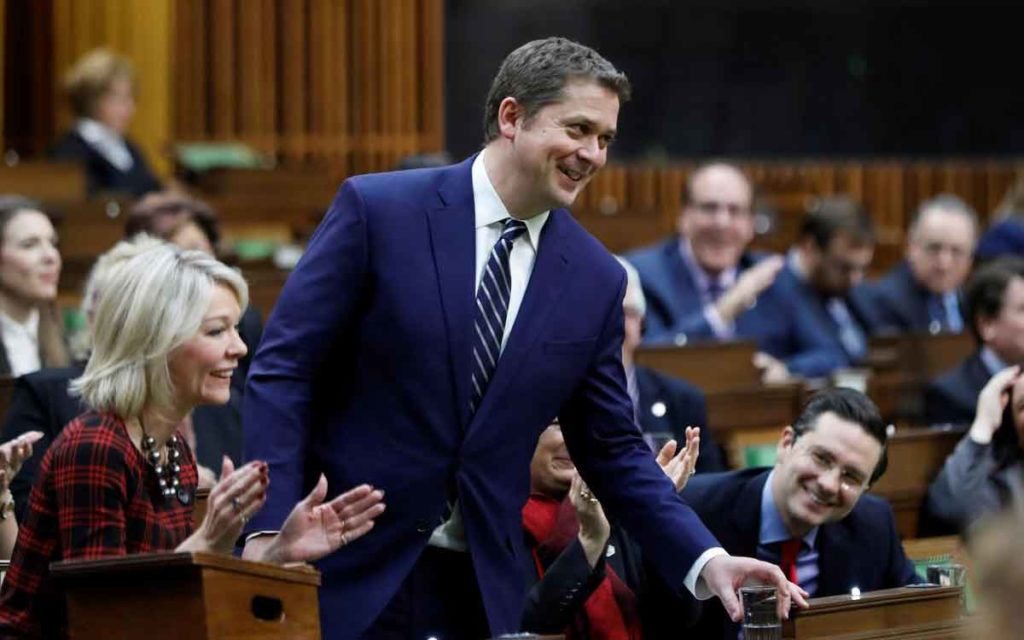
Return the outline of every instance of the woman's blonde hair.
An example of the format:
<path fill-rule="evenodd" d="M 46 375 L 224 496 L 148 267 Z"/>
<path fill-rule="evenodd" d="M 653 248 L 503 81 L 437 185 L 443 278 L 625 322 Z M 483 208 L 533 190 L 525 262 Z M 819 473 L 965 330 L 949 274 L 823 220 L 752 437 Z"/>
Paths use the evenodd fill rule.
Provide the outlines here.
<path fill-rule="evenodd" d="M 87 405 L 99 411 L 111 411 L 123 419 L 138 418 L 146 407 L 168 410 L 175 408 L 175 390 L 169 374 L 168 357 L 171 352 L 196 335 L 206 314 L 215 288 L 220 284 L 231 289 L 243 310 L 248 303 L 248 287 L 240 274 L 205 253 L 180 250 L 162 243 L 145 250 L 113 267 L 106 279 L 95 313 L 93 350 L 83 375 L 72 382 L 71 392 L 80 394 Z"/>
<path fill-rule="evenodd" d="M 107 93 L 116 80 L 126 79 L 135 90 L 136 78 L 134 67 L 128 59 L 104 48 L 99 48 L 89 52 L 79 59 L 67 72 L 64 77 L 64 87 L 72 110 L 77 117 L 93 117 L 97 103 L 102 96 Z"/>
<path fill-rule="evenodd" d="M 105 289 L 107 281 L 114 269 L 142 252 L 164 244 L 163 240 L 140 233 L 129 239 L 120 241 L 110 249 L 98 257 L 90 271 L 84 286 L 80 310 L 86 324 L 84 329 L 69 337 L 71 351 L 76 360 L 87 360 L 92 349 L 92 334 L 96 310 L 100 297 Z"/>

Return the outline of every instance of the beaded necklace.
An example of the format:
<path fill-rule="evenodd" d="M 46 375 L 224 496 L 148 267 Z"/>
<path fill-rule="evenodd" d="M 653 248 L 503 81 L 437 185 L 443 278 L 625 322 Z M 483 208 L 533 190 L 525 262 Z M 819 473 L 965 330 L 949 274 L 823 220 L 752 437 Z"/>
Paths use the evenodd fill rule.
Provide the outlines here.
<path fill-rule="evenodd" d="M 179 441 L 176 435 L 171 435 L 166 444 L 167 452 L 167 461 L 163 462 L 161 453 L 154 437 L 147 434 L 143 421 L 140 416 L 139 421 L 143 434 L 141 446 L 147 460 L 151 465 L 157 478 L 159 488 L 165 501 L 176 496 L 181 504 L 186 505 L 191 502 L 191 494 L 181 486 L 180 478 L 181 468 L 180 462 L 181 454 L 178 449 Z"/>

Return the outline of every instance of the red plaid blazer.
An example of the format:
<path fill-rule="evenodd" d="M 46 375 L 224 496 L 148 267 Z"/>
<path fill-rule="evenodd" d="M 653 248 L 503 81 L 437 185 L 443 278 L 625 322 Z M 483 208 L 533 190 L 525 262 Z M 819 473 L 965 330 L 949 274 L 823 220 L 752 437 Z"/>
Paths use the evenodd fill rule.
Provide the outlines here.
<path fill-rule="evenodd" d="M 54 561 L 77 558 L 93 558 L 174 549 L 191 534 L 192 503 L 186 506 L 175 499 L 163 500 L 152 468 L 132 443 L 122 420 L 111 414 L 86 413 L 72 421 L 59 435 L 42 459 L 0 597 L 0 637 L 66 637 L 66 607 L 64 595 L 50 579 L 48 566 Z M 180 436 L 182 452 L 180 482 L 194 496 L 198 478 L 194 457 Z"/>

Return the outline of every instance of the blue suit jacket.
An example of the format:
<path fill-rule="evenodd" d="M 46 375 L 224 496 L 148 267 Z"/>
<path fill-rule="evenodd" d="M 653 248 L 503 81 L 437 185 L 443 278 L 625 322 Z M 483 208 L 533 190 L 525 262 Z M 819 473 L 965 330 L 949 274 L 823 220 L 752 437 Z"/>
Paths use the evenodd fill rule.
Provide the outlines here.
<path fill-rule="evenodd" d="M 974 421 L 978 398 L 982 389 L 992 376 L 980 356 L 979 352 L 975 352 L 954 368 L 944 373 L 929 384 L 925 396 L 925 416 L 928 424 L 944 424 L 969 425 Z"/>
<path fill-rule="evenodd" d="M 697 557 L 717 542 L 678 497 L 634 425 L 621 362 L 625 274 L 615 260 L 563 210 L 553 210 L 545 226 L 530 281 L 510 337 L 479 410 L 470 416 L 470 364 L 475 282 L 474 210 L 470 159 L 452 167 L 353 177 L 346 181 L 281 294 L 252 365 L 244 407 L 247 457 L 267 460 L 272 478 L 265 508 L 250 522 L 249 530 L 275 529 L 323 471 L 333 494 L 365 482 L 385 490 L 387 507 L 372 532 L 317 564 L 323 572 L 320 609 L 325 638 L 356 638 L 375 620 L 410 571 L 441 518 L 449 486 L 457 489 L 467 538 L 492 634 L 517 631 L 525 595 L 521 514 L 529 489 L 529 465 L 539 434 L 557 414 L 575 465 L 610 513 L 651 555 L 667 583 L 680 586 Z"/>
<path fill-rule="evenodd" d="M 905 555 L 895 527 L 894 518 L 889 504 L 877 496 L 864 494 L 851 512 L 839 522 L 821 525 L 816 542 L 819 558 L 818 597 L 848 593 L 854 585 L 865 591 L 897 587 L 920 582 L 912 565 Z M 682 494 L 730 554 L 755 557 L 759 540 L 761 497 L 770 469 L 756 468 L 718 474 L 698 475 L 691 479 Z M 696 638 L 736 640 L 738 626 L 730 621 L 718 601 L 704 602 L 696 632 L 689 635 Z"/>
<path fill-rule="evenodd" d="M 928 332 L 931 321 L 928 308 L 930 292 L 915 280 L 907 262 L 902 261 L 883 277 L 869 285 L 869 292 L 882 327 L 885 331 L 902 333 L 913 332 Z M 966 317 L 961 304 L 961 315 L 966 323 Z"/>
<path fill-rule="evenodd" d="M 755 340 L 759 349 L 784 361 L 791 372 L 811 377 L 824 375 L 845 364 L 843 353 L 834 347 L 827 334 L 804 314 L 792 312 L 798 298 L 789 281 L 777 278 L 775 283 L 760 295 L 755 306 L 741 314 L 734 323 L 737 337 Z M 645 340 L 648 344 L 673 343 L 679 334 L 685 334 L 687 341 L 715 339 L 712 329 L 705 317 L 697 285 L 679 253 L 679 239 L 674 237 L 662 243 L 630 254 L 626 257 L 637 269 L 648 305 L 646 317 Z M 760 257 L 746 252 L 739 263 L 740 272 L 756 263 Z"/>
<path fill-rule="evenodd" d="M 784 285 L 791 288 L 798 296 L 800 305 L 797 314 L 816 324 L 820 332 L 828 337 L 833 350 L 842 354 L 846 366 L 860 363 L 846 348 L 840 338 L 840 328 L 826 306 L 826 300 L 808 282 L 797 275 L 788 262 L 778 275 L 778 279 L 784 281 Z M 855 287 L 844 299 L 853 320 L 860 328 L 866 340 L 881 328 L 881 322 L 874 311 L 871 300 L 867 298 L 867 291 L 862 287 Z"/>

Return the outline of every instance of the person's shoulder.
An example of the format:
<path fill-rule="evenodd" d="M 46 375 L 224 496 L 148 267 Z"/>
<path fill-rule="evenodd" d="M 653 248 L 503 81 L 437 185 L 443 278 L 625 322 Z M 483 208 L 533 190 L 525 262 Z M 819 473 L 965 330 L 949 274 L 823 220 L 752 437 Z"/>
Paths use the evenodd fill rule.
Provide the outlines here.
<path fill-rule="evenodd" d="M 637 270 L 642 272 L 651 268 L 662 265 L 666 261 L 666 256 L 672 249 L 678 245 L 678 238 L 671 236 L 656 243 L 635 249 L 625 253 L 623 257 L 632 264 Z"/>
<path fill-rule="evenodd" d="M 50 447 L 56 457 L 68 460 L 83 460 L 116 457 L 123 457 L 127 447 L 131 445 L 120 419 L 111 414 L 89 411 L 71 420 L 61 432 Z"/>
<path fill-rule="evenodd" d="M 983 367 L 984 366 L 976 352 L 968 356 L 962 360 L 953 367 L 945 371 L 931 381 L 929 386 L 944 390 L 955 391 L 963 387 L 971 376 L 970 371 L 976 362 Z"/>
<path fill-rule="evenodd" d="M 89 155 L 91 149 L 82 137 L 73 129 L 69 129 L 55 141 L 48 151 L 49 156 L 56 159 L 81 159 Z"/>
<path fill-rule="evenodd" d="M 747 468 L 738 470 L 701 474 L 697 474 L 691 478 L 682 492 L 683 499 L 697 510 L 703 503 L 723 503 L 732 502 L 734 496 L 746 486 L 748 482 L 755 480 L 762 474 L 767 474 L 768 469 L 756 468 Z"/>
<path fill-rule="evenodd" d="M 895 531 L 895 519 L 889 502 L 882 497 L 869 493 L 865 493 L 860 498 L 853 509 L 842 521 L 850 528 L 859 529 L 861 534 L 870 535 L 880 535 L 890 531 Z"/>
<path fill-rule="evenodd" d="M 343 186 L 348 185 L 365 197 L 388 197 L 403 198 L 408 194 L 429 191 L 436 191 L 444 183 L 459 173 L 464 171 L 466 179 L 470 180 L 470 170 L 471 162 L 468 160 L 461 163 L 440 167 L 362 174 L 350 177 L 344 181 Z"/>
<path fill-rule="evenodd" d="M 872 288 L 875 294 L 882 297 L 891 297 L 899 294 L 904 291 L 913 284 L 913 280 L 909 265 L 906 261 L 901 261 L 880 278 L 874 282 Z"/>
<path fill-rule="evenodd" d="M 50 387 L 63 385 L 65 386 L 73 379 L 81 376 L 85 369 L 80 365 L 73 365 L 66 367 L 53 367 L 40 369 L 36 371 L 22 376 L 18 378 L 18 382 L 31 387 Z"/>

